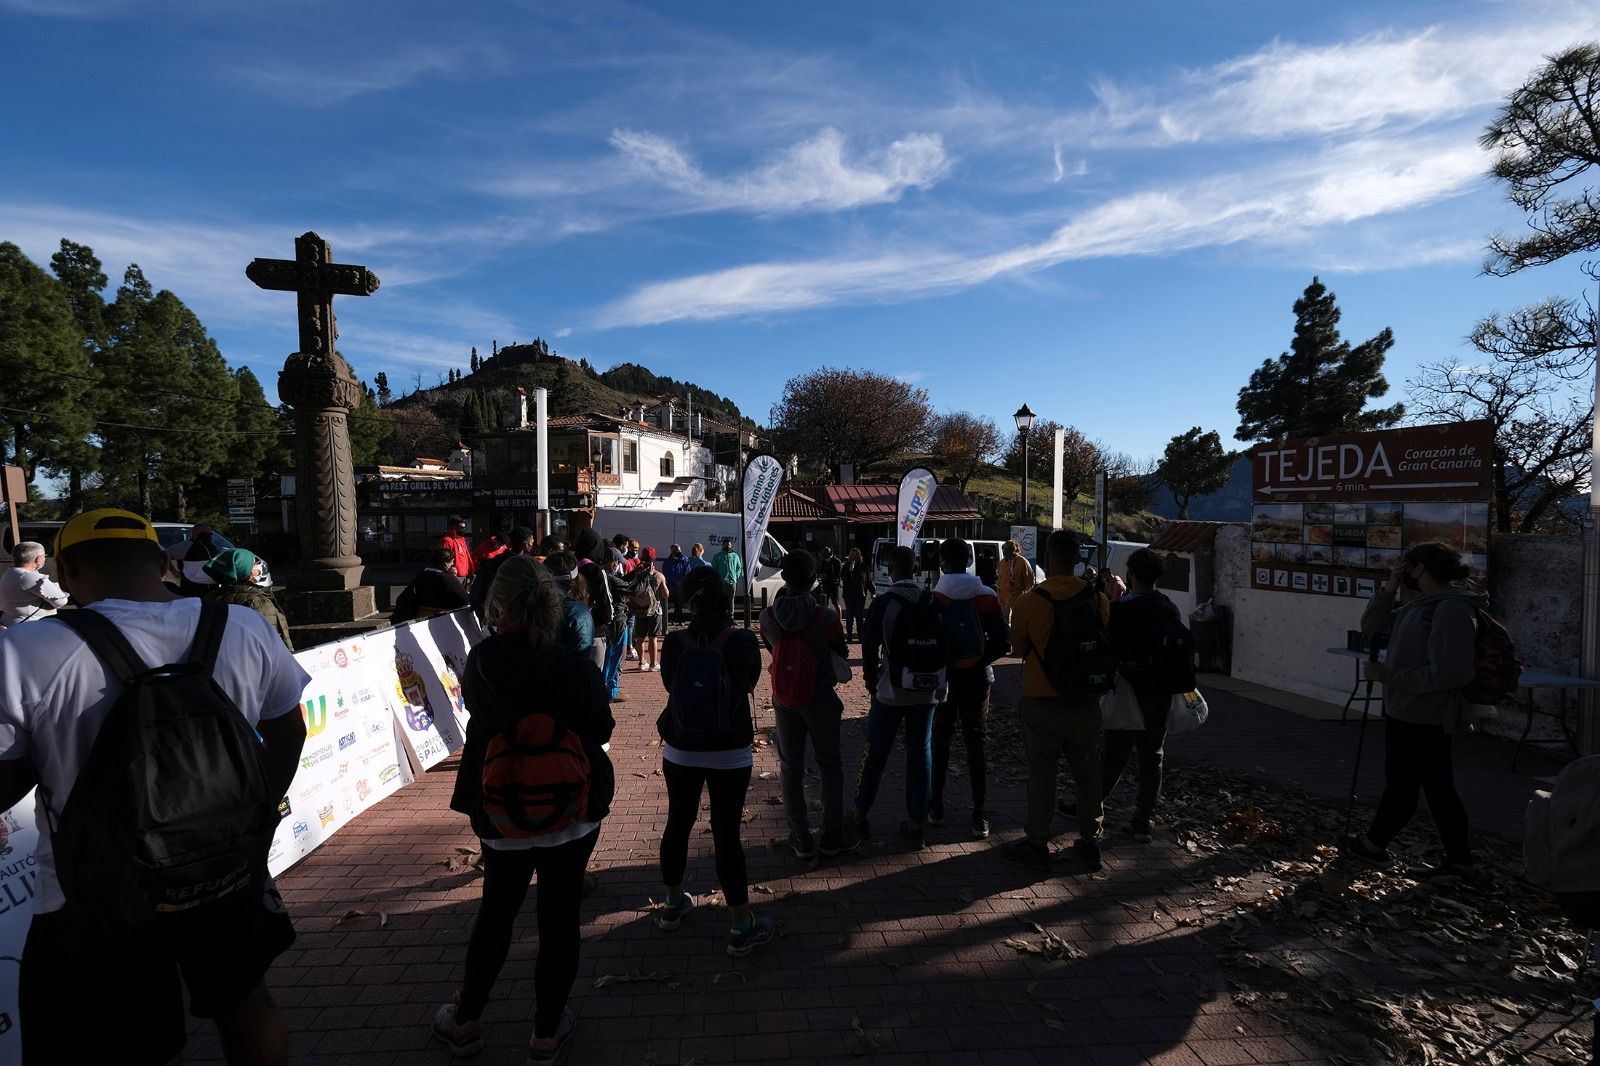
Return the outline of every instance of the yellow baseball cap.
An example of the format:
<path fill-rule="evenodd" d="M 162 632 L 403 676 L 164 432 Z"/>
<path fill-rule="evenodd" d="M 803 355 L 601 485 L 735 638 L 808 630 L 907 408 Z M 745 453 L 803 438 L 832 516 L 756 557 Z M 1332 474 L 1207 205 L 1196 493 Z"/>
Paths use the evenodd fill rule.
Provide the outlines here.
<path fill-rule="evenodd" d="M 146 540 L 159 545 L 159 541 L 151 524 L 142 516 L 117 508 L 100 508 L 83 513 L 68 520 L 57 535 L 55 549 L 57 555 L 78 544 L 95 540 L 120 539 Z"/>

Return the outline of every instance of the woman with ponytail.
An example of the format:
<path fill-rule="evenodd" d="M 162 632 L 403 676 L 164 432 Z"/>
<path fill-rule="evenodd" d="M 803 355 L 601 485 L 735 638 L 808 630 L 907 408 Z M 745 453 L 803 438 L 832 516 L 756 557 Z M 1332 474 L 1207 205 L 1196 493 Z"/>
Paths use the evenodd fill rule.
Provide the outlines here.
<path fill-rule="evenodd" d="M 483 1046 L 480 1018 L 509 949 L 514 921 L 537 874 L 538 956 L 535 969 L 535 1020 L 528 1062 L 553 1062 L 570 1040 L 577 1021 L 567 1002 L 577 973 L 585 870 L 614 793 L 614 772 L 604 749 L 615 726 L 600 673 L 589 657 L 562 645 L 563 593 L 544 566 L 526 555 L 509 558 L 496 572 L 484 610 L 494 632 L 472 649 L 461 681 L 470 718 L 450 808 L 467 815 L 482 844 L 482 897 L 467 949 L 464 981 L 454 1000 L 438 1009 L 431 1031 L 458 1056 L 471 1055 Z"/>
<path fill-rule="evenodd" d="M 1367 679 L 1383 684 L 1385 728 L 1385 789 L 1368 832 L 1343 838 L 1344 852 L 1380 866 L 1390 862 L 1388 845 L 1415 816 L 1420 792 L 1424 794 L 1444 847 L 1444 863 L 1420 872 L 1420 880 L 1474 874 L 1467 814 L 1453 780 L 1451 741 L 1469 722 L 1465 691 L 1475 677 L 1478 615 L 1488 598 L 1465 584 L 1472 573 L 1455 550 L 1441 543 L 1425 543 L 1409 548 L 1393 569 L 1387 585 L 1372 599 L 1363 616 L 1362 628 L 1368 639 L 1388 632 L 1387 659 L 1365 663 Z"/>

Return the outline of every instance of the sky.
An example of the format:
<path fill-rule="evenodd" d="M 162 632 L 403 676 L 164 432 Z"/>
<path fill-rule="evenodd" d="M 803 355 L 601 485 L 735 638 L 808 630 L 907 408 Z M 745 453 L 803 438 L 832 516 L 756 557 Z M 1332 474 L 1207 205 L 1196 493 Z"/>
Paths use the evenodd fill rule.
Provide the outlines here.
<path fill-rule="evenodd" d="M 0 98 L 9 102 L 0 154 L 0 234 L 44 265 L 63 236 L 94 247 L 115 284 L 129 261 L 195 308 L 231 363 L 251 365 L 269 391 L 296 338 L 292 295 L 258 290 L 243 275 L 252 257 L 292 257 L 292 237 L 316 229 L 341 261 L 367 264 L 383 279 L 377 295 L 336 300 L 341 349 L 364 379 L 384 370 L 398 392 L 466 365 L 469 350 L 544 337 L 558 353 L 602 368 L 629 360 L 725 394 L 762 422 L 789 378 L 820 366 L 870 367 L 925 387 L 935 407 L 993 416 L 1006 430 L 1021 403 L 1119 451 L 1148 457 L 1193 424 L 1233 437 L 1236 395 L 1254 368 L 1288 348 L 1295 300 L 1315 275 L 1337 293 L 1347 340 L 1395 330 L 1386 373 L 1399 399 L 1419 362 L 1476 358 L 1463 338 L 1484 314 L 1583 289 L 1577 264 L 1561 263 L 1502 280 L 1479 272 L 1487 237 L 1525 224 L 1492 180 L 1477 138 L 1499 104 L 1548 54 L 1600 35 L 1600 4 L 1551 0 L 1290 4 L 1263 2 L 746 4 L 466 3 L 186 0 L 0 0 Z"/>

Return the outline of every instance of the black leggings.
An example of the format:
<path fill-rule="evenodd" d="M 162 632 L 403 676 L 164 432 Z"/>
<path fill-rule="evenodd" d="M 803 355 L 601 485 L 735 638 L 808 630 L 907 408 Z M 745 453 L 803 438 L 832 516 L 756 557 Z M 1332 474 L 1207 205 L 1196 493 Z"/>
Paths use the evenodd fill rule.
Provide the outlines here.
<path fill-rule="evenodd" d="M 556 846 L 501 851 L 485 846 L 482 851 L 484 870 L 481 902 L 467 948 L 466 971 L 456 1018 L 462 1022 L 479 1019 L 508 954 L 514 923 L 528 892 L 531 878 L 538 873 L 537 916 L 539 943 L 534 983 L 536 997 L 535 1034 L 542 1037 L 554 1036 L 577 973 L 581 938 L 580 908 L 584 875 L 599 832 L 598 828 L 585 837 Z"/>
<path fill-rule="evenodd" d="M 1385 719 L 1385 788 L 1367 835 L 1379 848 L 1386 847 L 1416 815 L 1419 790 L 1426 795 L 1430 811 L 1442 839 L 1446 858 L 1452 863 L 1468 865 L 1473 863 L 1466 810 L 1454 786 L 1450 736 L 1437 726 Z"/>
<path fill-rule="evenodd" d="M 664 884 L 675 888 L 682 885 L 687 864 L 690 837 L 699 812 L 702 789 L 708 792 L 717 877 L 727 905 L 733 907 L 748 905 L 748 889 L 746 863 L 741 837 L 741 825 L 745 800 L 751 776 L 751 766 L 734 769 L 707 769 L 682 765 L 664 759 L 663 770 L 669 801 L 667 820 L 660 846 L 661 877 Z"/>

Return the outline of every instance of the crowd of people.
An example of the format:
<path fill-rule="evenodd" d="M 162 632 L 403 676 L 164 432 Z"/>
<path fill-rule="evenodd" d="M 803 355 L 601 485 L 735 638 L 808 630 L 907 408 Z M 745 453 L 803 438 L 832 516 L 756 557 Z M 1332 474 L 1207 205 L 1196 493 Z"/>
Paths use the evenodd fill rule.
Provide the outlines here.
<path fill-rule="evenodd" d="M 1157 588 L 1163 561 L 1146 549 L 1129 558 L 1125 585 L 1087 567 L 1078 535 L 1056 530 L 1044 542 L 1042 583 L 1003 560 L 997 590 L 973 575 L 973 546 L 956 537 L 939 543 L 937 583 L 918 581 L 919 556 L 903 546 L 886 552 L 889 586 L 877 591 L 859 553 L 790 551 L 782 565 L 783 587 L 752 631 L 733 622 L 741 560 L 731 541 L 709 562 L 701 545 L 667 552 L 585 529 L 569 544 L 518 528 L 475 551 L 458 523 L 396 607 L 411 618 L 472 606 L 489 634 L 471 650 L 461 678 L 470 721 L 451 802 L 482 842 L 484 878 L 457 994 L 436 1010 L 431 1033 L 460 1056 L 482 1048 L 482 1016 L 514 937 L 514 921 L 537 878 L 536 1014 L 528 1061 L 554 1062 L 576 1030 L 568 1000 L 579 964 L 582 899 L 595 887 L 587 868 L 616 794 L 610 750 L 623 663 L 660 676 L 657 723 L 667 810 L 658 845 L 662 903 L 651 919 L 661 934 L 679 934 L 698 904 L 688 880 L 689 840 L 706 802 L 729 956 L 745 957 L 773 941 L 777 925 L 752 907 L 741 830 L 757 729 L 752 697 L 766 669 L 790 851 L 806 864 L 859 852 L 877 837 L 870 821 L 896 743 L 906 758 L 904 813 L 895 835 L 916 850 L 955 821 L 949 762 L 958 732 L 967 758 L 966 835 L 990 837 L 986 740 L 995 662 L 1010 654 L 1023 660 L 1019 719 L 1027 771 L 1025 824 L 1002 854 L 1038 869 L 1101 870 L 1106 800 L 1136 755 L 1138 787 L 1127 835 L 1148 843 L 1157 820 L 1169 702 L 1194 686 L 1192 648 L 1178 610 Z M 38 891 L 21 974 L 25 1062 L 168 1061 L 184 1044 L 182 978 L 193 1015 L 214 1018 L 230 1063 L 284 1063 L 286 1026 L 262 979 L 294 933 L 265 865 L 265 848 L 305 740 L 299 702 L 307 677 L 289 653 L 281 626 L 250 591 L 257 564 L 242 548 L 215 553 L 203 567 L 217 591 L 184 597 L 148 521 L 105 509 L 72 518 L 56 542 L 61 586 L 38 579 L 42 548 L 19 545 L 16 568 L 0 580 L 4 602 L 59 613 L 60 625 L 13 624 L 0 638 L 0 810 L 38 787 Z M 1471 869 L 1465 818 L 1449 775 L 1449 722 L 1469 673 L 1473 599 L 1448 548 L 1412 548 L 1369 613 L 1371 625 L 1393 623 L 1392 656 L 1375 675 L 1396 692 L 1388 787 L 1371 829 L 1342 843 L 1347 852 L 1377 863 L 1425 790 L 1444 836 L 1449 869 Z M 848 643 L 858 638 L 860 682 L 869 698 L 865 747 L 848 804 L 841 748 L 842 686 L 856 681 Z M 157 816 L 86 845 L 84 812 L 112 802 Z M 1137 710 L 1106 729 L 1101 703 L 1119 682 Z M 169 720 L 204 724 L 191 751 L 173 753 Z M 805 786 L 808 747 L 818 772 L 821 825 L 814 826 Z M 1058 817 L 1075 822 L 1077 840 L 1063 853 L 1049 847 Z M 103 1026 L 74 1023 L 84 996 L 101 1006 Z M 162 767 L 189 783 L 155 802 Z M 1074 795 L 1058 803 L 1057 774 L 1064 755 Z M 149 1037 L 131 1059 L 122 1033 Z M 175 855 L 177 837 L 208 850 Z"/>

